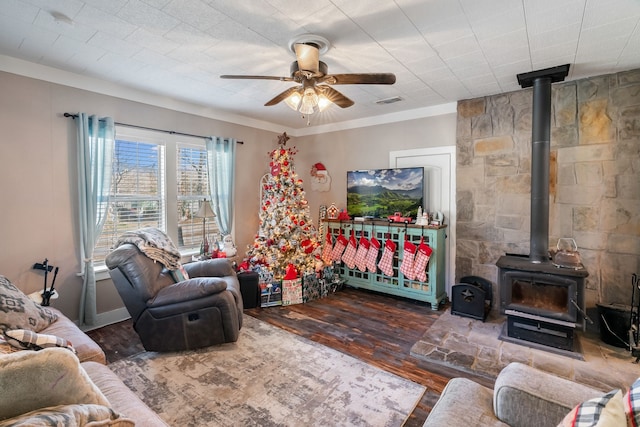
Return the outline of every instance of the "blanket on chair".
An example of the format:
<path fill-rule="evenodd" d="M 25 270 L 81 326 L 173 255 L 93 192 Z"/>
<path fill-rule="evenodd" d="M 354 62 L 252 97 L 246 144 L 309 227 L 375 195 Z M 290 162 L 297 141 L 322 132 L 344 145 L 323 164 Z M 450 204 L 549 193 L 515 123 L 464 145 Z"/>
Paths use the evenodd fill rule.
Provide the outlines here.
<path fill-rule="evenodd" d="M 156 228 L 150 227 L 146 227 L 138 230 L 126 232 L 121 235 L 116 244 L 116 248 L 126 243 L 134 244 L 139 248 L 141 252 L 154 261 L 162 263 L 168 270 L 175 270 L 179 268 L 181 256 L 176 246 L 164 232 Z"/>

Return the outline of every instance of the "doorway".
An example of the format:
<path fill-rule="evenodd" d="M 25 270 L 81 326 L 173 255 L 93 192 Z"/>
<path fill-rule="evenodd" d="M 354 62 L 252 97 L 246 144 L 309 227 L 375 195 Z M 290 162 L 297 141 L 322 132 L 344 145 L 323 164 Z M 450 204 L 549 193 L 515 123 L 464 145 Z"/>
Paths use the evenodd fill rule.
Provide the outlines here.
<path fill-rule="evenodd" d="M 443 213 L 447 227 L 446 232 L 446 275 L 445 279 L 447 296 L 451 296 L 451 287 L 455 279 L 455 255 L 456 235 L 455 231 L 456 207 L 456 146 L 451 146 L 394 151 L 389 152 L 389 164 L 391 168 L 418 167 L 424 167 L 425 175 L 425 192 L 423 208 L 430 212 L 438 211 Z"/>

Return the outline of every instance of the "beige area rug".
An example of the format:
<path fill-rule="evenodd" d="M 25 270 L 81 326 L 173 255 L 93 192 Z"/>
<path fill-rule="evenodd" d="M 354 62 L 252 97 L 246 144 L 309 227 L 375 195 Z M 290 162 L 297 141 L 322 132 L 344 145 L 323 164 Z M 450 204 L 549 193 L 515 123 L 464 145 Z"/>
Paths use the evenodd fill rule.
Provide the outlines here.
<path fill-rule="evenodd" d="M 448 308 L 434 323 L 424 335 L 411 349 L 411 355 L 430 362 L 494 380 L 502 368 L 515 361 L 527 364 L 557 375 L 604 390 L 622 387 L 628 388 L 640 375 L 640 365 L 632 363 L 634 360 L 626 350 L 608 345 L 600 341 L 598 336 L 579 332 L 577 337 L 584 361 L 514 343 L 502 341 L 499 337 L 506 317 L 491 313 L 485 322 L 452 314 Z"/>
<path fill-rule="evenodd" d="M 188 352 L 166 353 L 145 352 L 108 365 L 141 399 L 172 426 L 401 426 L 417 405 L 426 389 L 420 385 L 362 362 L 350 356 L 285 331 L 246 315 L 238 342 Z"/>

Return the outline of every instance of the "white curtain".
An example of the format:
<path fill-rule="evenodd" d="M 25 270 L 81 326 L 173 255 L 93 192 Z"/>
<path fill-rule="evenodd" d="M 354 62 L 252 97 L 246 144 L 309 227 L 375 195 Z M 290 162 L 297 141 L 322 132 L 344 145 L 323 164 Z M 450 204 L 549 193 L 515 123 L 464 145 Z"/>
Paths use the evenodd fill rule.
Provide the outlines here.
<path fill-rule="evenodd" d="M 107 214 L 111 181 L 113 152 L 115 143 L 115 126 L 112 118 L 99 118 L 94 115 L 90 116 L 84 113 L 79 113 L 76 119 L 78 140 L 77 145 L 78 153 L 79 223 L 81 274 L 83 278 L 79 311 L 79 321 L 81 325 L 92 325 L 96 323 L 97 310 L 96 305 L 96 288 L 94 267 L 92 258 L 96 240 L 100 236 Z"/>
<path fill-rule="evenodd" d="M 236 140 L 231 138 L 222 138 L 213 136 L 206 139 L 207 159 L 210 193 L 213 210 L 217 217 L 219 227 L 223 235 L 231 234 L 233 223 L 235 160 L 236 146 Z"/>

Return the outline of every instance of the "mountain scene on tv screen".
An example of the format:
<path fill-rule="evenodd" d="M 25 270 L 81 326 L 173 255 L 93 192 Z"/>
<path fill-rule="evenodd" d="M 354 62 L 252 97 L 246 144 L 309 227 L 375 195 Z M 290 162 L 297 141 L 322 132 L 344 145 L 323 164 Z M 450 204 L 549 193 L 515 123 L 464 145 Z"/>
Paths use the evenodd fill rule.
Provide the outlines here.
<path fill-rule="evenodd" d="M 416 218 L 418 208 L 423 205 L 424 185 L 424 168 L 401 168 L 399 169 L 384 169 L 351 171 L 347 172 L 347 208 L 348 214 L 354 217 L 364 217 L 385 218 L 399 211 L 403 216 Z"/>

